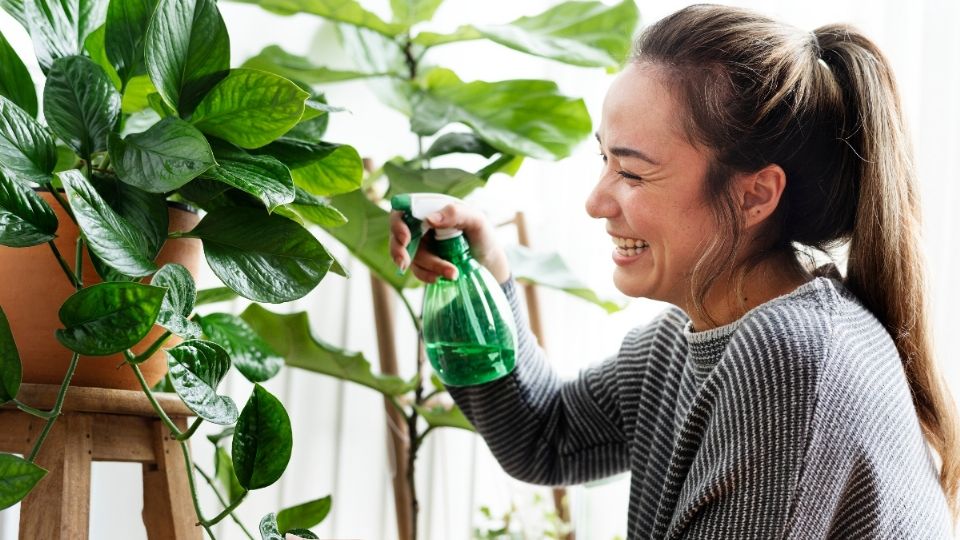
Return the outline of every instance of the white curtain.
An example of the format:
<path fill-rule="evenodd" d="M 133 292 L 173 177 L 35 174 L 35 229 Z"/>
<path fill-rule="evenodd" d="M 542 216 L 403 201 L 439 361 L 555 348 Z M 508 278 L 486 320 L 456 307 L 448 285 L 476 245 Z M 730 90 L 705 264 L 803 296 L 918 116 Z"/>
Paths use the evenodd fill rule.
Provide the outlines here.
<path fill-rule="evenodd" d="M 958 171 L 960 164 L 960 110 L 955 93 L 960 84 L 960 37 L 954 26 L 960 18 L 960 4 L 946 0 L 919 2 L 840 0 L 798 2 L 754 0 L 728 3 L 757 9 L 807 30 L 832 22 L 853 22 L 880 45 L 894 64 L 914 140 L 925 207 L 925 242 L 940 363 L 955 392 L 960 392 L 960 369 L 948 333 L 957 320 L 951 312 L 960 299 L 954 277 L 958 272 Z M 334 511 L 315 531 L 323 538 L 395 539 L 396 532 L 382 398 L 367 389 L 303 371 L 288 369 L 265 386 L 285 402 L 293 421 L 295 446 L 288 473 L 275 486 L 253 493 L 238 511 L 252 531 L 265 513 L 332 493 Z M 519 210 L 526 212 L 535 248 L 560 252 L 572 268 L 603 296 L 623 300 L 611 283 L 612 265 L 603 223 L 589 218 L 582 207 L 600 169 L 594 141 L 586 140 L 570 158 L 559 163 L 526 162 L 516 178 L 497 177 L 471 200 L 500 222 Z M 533 498 L 538 493 L 547 501 L 538 508 L 548 509 L 549 491 L 515 482 L 502 472 L 480 439 L 466 432 L 447 429 L 432 433 L 417 464 L 421 540 L 469 539 L 481 505 L 500 515 L 514 503 L 525 509 L 520 516 L 535 539 L 539 520 Z M 633 326 L 644 324 L 665 306 L 648 300 L 631 300 L 627 309 L 613 315 L 565 295 L 545 290 L 540 293 L 547 349 L 558 372 L 565 377 L 616 352 L 623 335 Z M 529 57 L 488 43 L 470 42 L 437 48 L 434 62 L 455 69 L 463 79 L 546 78 L 556 80 L 566 94 L 584 97 L 596 124 L 609 76 L 599 70 L 584 70 Z M 328 341 L 363 353 L 377 366 L 377 353 L 368 275 L 361 263 L 352 262 L 353 279 L 328 276 L 315 291 L 290 308 L 310 311 L 315 334 Z M 396 155 L 411 155 L 417 147 L 403 116 L 381 105 L 362 82 L 328 86 L 329 103 L 351 109 L 332 118 L 328 139 L 350 144 L 379 164 Z M 278 17 L 252 6 L 223 2 L 219 4 L 231 34 L 234 66 L 273 42 L 296 54 L 311 52 L 317 60 L 341 64 L 334 39 L 313 16 Z M 90 536 L 97 539 L 147 538 L 140 522 L 139 465 L 95 464 Z M 570 489 L 578 538 L 608 540 L 626 533 L 627 477 L 620 477 Z M 447 0 L 432 24 L 434 30 L 450 30 L 463 22 L 496 23 L 543 11 L 553 1 Z M 411 376 L 417 340 L 403 310 L 395 310 L 402 374 Z M 28 37 L 10 17 L 0 13 L 0 30 L 31 65 L 35 80 L 41 80 Z M 643 20 L 649 23 L 688 4 L 681 1 L 638 1 Z M 0 538 L 16 538 L 17 507 L 0 513 Z M 211 445 L 195 436 L 194 451 L 198 463 L 212 469 Z M 252 387 L 239 377 L 227 381 L 228 392 L 242 404 Z M 243 538 L 229 519 L 218 529 L 218 538 Z M 219 512 L 213 496 L 201 486 L 207 516 Z M 363 1 L 364 6 L 387 16 L 389 3 Z M 515 242 L 515 230 L 503 228 L 503 241 Z M 325 243 L 345 258 L 347 253 L 331 239 Z M 421 297 L 415 291 L 409 296 L 417 307 Z M 200 286 L 215 284 L 209 275 Z"/>

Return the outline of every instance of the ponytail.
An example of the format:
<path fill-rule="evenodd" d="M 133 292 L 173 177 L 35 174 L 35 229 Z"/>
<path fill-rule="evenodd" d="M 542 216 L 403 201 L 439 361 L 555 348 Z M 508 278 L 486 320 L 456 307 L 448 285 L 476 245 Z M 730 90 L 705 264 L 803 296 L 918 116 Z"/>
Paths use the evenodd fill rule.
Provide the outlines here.
<path fill-rule="evenodd" d="M 895 81 L 887 61 L 875 44 L 851 27 L 844 25 L 827 25 L 814 31 L 819 48 L 820 58 L 833 73 L 843 99 L 844 118 L 841 136 L 847 147 L 847 158 L 841 160 L 844 176 L 857 179 L 857 205 L 849 249 L 846 285 L 884 325 L 893 338 L 901 358 L 923 433 L 941 459 L 939 480 L 956 523 L 958 508 L 957 497 L 960 484 L 960 436 L 956 406 L 937 368 L 927 318 L 928 311 L 924 275 L 924 264 L 920 248 L 920 207 L 910 141 L 906 131 Z"/>

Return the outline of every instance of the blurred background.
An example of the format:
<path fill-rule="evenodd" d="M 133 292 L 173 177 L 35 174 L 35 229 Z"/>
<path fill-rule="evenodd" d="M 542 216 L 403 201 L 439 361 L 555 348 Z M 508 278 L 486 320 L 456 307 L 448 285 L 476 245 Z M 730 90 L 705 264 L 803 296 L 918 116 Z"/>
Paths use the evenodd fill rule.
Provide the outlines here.
<path fill-rule="evenodd" d="M 960 303 L 960 286 L 954 276 L 960 273 L 960 224 L 956 215 L 960 202 L 960 106 L 956 97 L 960 81 L 960 3 L 950 1 L 824 0 L 801 2 L 756 1 L 721 2 L 756 9 L 807 31 L 829 22 L 852 22 L 879 44 L 894 66 L 913 139 L 924 207 L 926 255 L 939 360 L 955 394 L 960 393 L 960 365 L 948 336 L 959 319 L 952 310 Z M 288 472 L 276 485 L 253 493 L 240 508 L 240 516 L 252 529 L 266 512 L 332 494 L 333 512 L 314 531 L 322 538 L 396 539 L 397 535 L 382 395 L 365 388 L 301 370 L 287 369 L 264 386 L 281 399 L 291 414 L 295 444 Z M 593 137 L 584 141 L 570 158 L 554 163 L 527 159 L 515 177 L 498 175 L 469 199 L 498 222 L 510 219 L 518 209 L 526 214 L 533 248 L 560 253 L 577 275 L 601 296 L 628 305 L 611 316 L 598 307 L 551 290 L 540 292 L 547 351 L 556 370 L 565 378 L 615 353 L 625 332 L 648 321 L 665 306 L 649 300 L 623 298 L 611 284 L 610 245 L 602 222 L 590 219 L 583 206 L 601 165 Z M 416 472 L 421 509 L 419 539 L 472 539 L 478 531 L 503 526 L 502 515 L 515 507 L 511 520 L 519 538 L 542 538 L 552 501 L 549 489 L 517 483 L 503 473 L 479 437 L 458 429 L 436 431 L 423 447 Z M 449 44 L 431 51 L 433 63 L 454 66 L 464 81 L 533 78 L 557 81 L 563 94 L 584 98 L 596 128 L 604 93 L 612 77 L 602 69 L 582 69 L 532 57 L 484 41 Z M 330 275 L 311 294 L 283 309 L 310 311 L 314 334 L 335 345 L 362 352 L 376 366 L 377 349 L 369 279 L 364 265 L 352 260 L 336 241 L 324 242 L 354 273 L 350 280 Z M 344 56 L 330 26 L 314 15 L 278 16 L 251 5 L 220 1 L 219 6 L 231 36 L 232 65 L 238 65 L 272 43 L 332 67 L 344 67 Z M 329 104 L 350 109 L 332 116 L 326 140 L 350 144 L 377 165 L 397 155 L 412 155 L 418 147 L 404 116 L 382 104 L 363 81 L 324 85 Z M 147 538 L 139 518 L 141 503 L 139 464 L 94 464 L 90 538 L 135 540 Z M 625 536 L 628 478 L 623 476 L 569 489 L 572 516 L 577 538 L 608 540 Z M 551 0 L 446 0 L 424 29 L 450 33 L 461 23 L 495 24 L 542 12 L 556 3 Z M 0 11 L 0 29 L 27 64 L 36 82 L 43 81 L 26 32 L 7 14 Z M 413 375 L 416 335 L 405 312 L 395 309 L 401 376 Z M 637 0 L 642 22 L 648 25 L 689 2 Z M 17 538 L 17 506 L 0 513 L 0 539 Z M 225 391 L 241 404 L 250 391 L 250 383 L 231 372 Z M 212 446 L 195 437 L 194 458 L 212 469 Z M 364 7 L 389 19 L 388 0 L 361 0 Z M 242 537 L 232 522 L 224 520 L 217 531 L 220 538 Z M 502 228 L 504 243 L 516 243 L 516 230 Z M 419 308 L 421 288 L 407 292 L 412 303 Z M 204 493 L 204 508 L 218 507 L 212 495 Z"/>

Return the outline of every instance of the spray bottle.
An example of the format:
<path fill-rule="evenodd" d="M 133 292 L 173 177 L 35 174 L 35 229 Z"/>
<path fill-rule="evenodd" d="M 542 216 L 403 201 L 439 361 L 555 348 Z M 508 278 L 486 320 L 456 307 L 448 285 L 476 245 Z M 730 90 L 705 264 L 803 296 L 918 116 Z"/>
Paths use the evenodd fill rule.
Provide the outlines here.
<path fill-rule="evenodd" d="M 422 322 L 425 349 L 431 364 L 444 384 L 450 386 L 473 386 L 496 380 L 509 374 L 515 368 L 516 329 L 509 303 L 493 275 L 472 257 L 468 243 L 458 228 L 440 228 L 435 231 L 435 242 L 430 246 L 433 253 L 456 266 L 458 272 L 454 281 L 441 277 L 432 284 L 427 284 L 424 298 Z M 425 222 L 426 217 L 459 200 L 453 197 L 432 193 L 413 193 L 393 196 L 391 200 L 392 209 L 402 212 L 404 221 L 413 235 L 407 249 L 412 260 L 421 239 L 431 227 Z"/>

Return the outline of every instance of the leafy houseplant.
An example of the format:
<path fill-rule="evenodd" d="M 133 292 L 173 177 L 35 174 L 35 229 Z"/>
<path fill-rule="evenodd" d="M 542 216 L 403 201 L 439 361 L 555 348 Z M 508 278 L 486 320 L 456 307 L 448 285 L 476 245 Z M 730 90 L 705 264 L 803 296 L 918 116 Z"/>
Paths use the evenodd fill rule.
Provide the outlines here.
<path fill-rule="evenodd" d="M 17 399 L 24 371 L 16 341 L 15 315 L 35 305 L 0 305 L 0 401 L 46 420 L 45 426 L 26 458 L 0 453 L 0 508 L 6 508 L 26 497 L 45 473 L 34 461 L 60 410 L 81 358 L 118 354 L 183 449 L 199 524 L 212 536 L 212 526 L 233 513 L 249 491 L 272 485 L 285 471 L 293 447 L 289 418 L 281 402 L 259 384 L 276 375 L 284 360 L 240 318 L 229 314 L 192 315 L 197 304 L 239 295 L 257 302 L 280 303 L 303 297 L 330 271 L 347 274 L 309 230 L 311 223 L 335 228 L 347 220 L 327 199 L 359 188 L 363 167 L 354 148 L 322 141 L 330 107 L 290 80 L 261 70 L 229 67 L 229 35 L 214 0 L 0 0 L 1 4 L 32 36 L 37 59 L 46 79 L 39 103 L 28 70 L 4 37 L 0 35 L 0 247 L 6 264 L 16 265 L 18 252 L 47 244 L 74 292 L 59 307 L 60 328 L 43 339 L 56 340 L 71 353 L 53 410 L 39 410 Z M 223 511 L 209 519 L 202 514 L 193 480 L 194 469 L 187 442 L 204 421 L 228 427 L 211 441 L 217 444 L 217 477 L 228 491 Z M 163 351 L 169 371 L 162 386 L 176 392 L 198 419 L 182 433 L 161 410 L 140 367 L 173 337 L 184 341 Z M 157 264 L 161 249 L 184 240 L 200 241 L 208 265 L 226 287 L 197 292 L 193 274 L 180 264 Z M 274 539 L 287 530 L 315 538 L 302 528 L 314 525 L 329 511 L 329 497 L 263 518 L 260 534 Z M 216 388 L 232 367 L 255 385 L 242 410 Z M 184 203 L 207 212 L 190 230 L 169 230 L 168 203 Z M 72 266 L 53 242 L 64 229 L 61 218 L 79 227 Z M 144 340 L 155 326 L 162 328 L 155 339 Z M 232 453 L 219 445 L 232 439 Z M 37 119 L 40 102 L 46 125 Z"/>
<path fill-rule="evenodd" d="M 389 216 L 382 201 L 393 193 L 438 192 L 463 197 L 484 186 L 494 173 L 515 174 L 525 157 L 561 160 L 590 132 L 591 122 L 582 100 L 562 95 L 555 83 L 543 80 L 463 81 L 453 70 L 430 63 L 430 50 L 452 42 L 486 39 L 525 53 L 573 65 L 616 70 L 625 57 L 639 17 L 634 1 L 628 0 L 609 6 L 596 1 L 562 3 L 540 14 L 497 26 L 463 25 L 448 34 L 413 30 L 431 19 L 443 0 L 390 0 L 393 16 L 389 23 L 352 0 L 234 0 L 258 5 L 277 14 L 310 13 L 335 23 L 343 50 L 355 60 L 352 69 L 331 69 L 320 63 L 271 45 L 243 64 L 315 86 L 360 78 L 370 81 L 380 100 L 408 116 L 411 134 L 419 142 L 417 155 L 392 158 L 364 182 L 365 189 L 336 196 L 331 202 L 348 217 L 347 225 L 328 231 L 399 296 L 419 333 L 420 319 L 404 292 L 420 285 L 409 275 L 399 275 L 387 252 Z M 393 374 L 376 374 L 363 356 L 335 349 L 310 335 L 306 313 L 280 315 L 253 305 L 240 316 L 284 356 L 288 364 L 362 384 L 381 393 L 407 426 L 405 486 L 409 494 L 410 530 L 405 531 L 398 507 L 400 538 L 415 538 L 418 507 L 414 477 L 417 450 L 431 431 L 442 426 L 473 430 L 461 411 L 444 396 L 444 388 L 435 376 L 430 389 L 423 385 L 423 352 L 418 346 L 416 375 L 408 382 Z M 509 255 L 516 278 L 559 288 L 615 311 L 620 306 L 600 299 L 571 275 L 558 257 L 514 248 Z M 466 154 L 486 162 L 477 170 L 433 165 Z"/>

